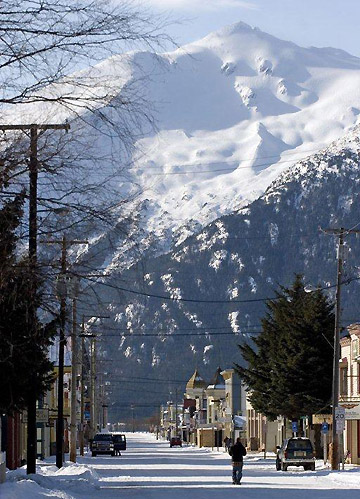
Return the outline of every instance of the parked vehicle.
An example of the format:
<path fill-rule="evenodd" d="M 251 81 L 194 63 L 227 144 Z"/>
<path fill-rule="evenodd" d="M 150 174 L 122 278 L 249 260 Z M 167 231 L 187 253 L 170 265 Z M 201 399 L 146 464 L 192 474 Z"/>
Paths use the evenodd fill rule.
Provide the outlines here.
<path fill-rule="evenodd" d="M 114 445 L 114 449 L 115 455 L 121 455 L 121 452 L 119 451 L 126 450 L 126 436 L 123 434 L 116 433 L 112 433 L 112 437 Z"/>
<path fill-rule="evenodd" d="M 308 438 L 302 437 L 294 437 L 284 440 L 284 441 L 281 447 L 277 447 L 278 450 L 276 460 L 276 469 L 279 471 L 287 471 L 288 466 L 303 466 L 305 471 L 315 471 L 315 458 L 312 444 Z"/>
<path fill-rule="evenodd" d="M 109 454 L 113 457 L 115 454 L 113 438 L 111 433 L 100 433 L 95 435 L 91 446 L 92 456 L 95 457 L 99 454 Z"/>
<path fill-rule="evenodd" d="M 181 441 L 180 437 L 172 437 L 170 440 L 170 447 L 177 446 L 183 447 L 182 446 L 182 439 Z"/>

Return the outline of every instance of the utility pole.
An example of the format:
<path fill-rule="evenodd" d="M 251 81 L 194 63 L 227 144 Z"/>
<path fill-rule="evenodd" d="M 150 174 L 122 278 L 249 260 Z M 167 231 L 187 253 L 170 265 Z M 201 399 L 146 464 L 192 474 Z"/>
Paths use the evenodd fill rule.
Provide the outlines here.
<path fill-rule="evenodd" d="M 79 440 L 80 448 L 80 455 L 83 456 L 84 454 L 84 438 L 85 416 L 85 337 L 95 338 L 95 335 L 90 334 L 85 332 L 85 318 L 94 318 L 98 319 L 109 318 L 109 316 L 101 315 L 82 315 L 82 331 L 80 335 L 81 339 L 81 344 L 82 348 L 81 355 L 81 408 Z M 94 415 L 91 411 L 90 416 L 90 429 L 91 433 L 90 438 L 94 438 L 92 432 L 94 427 L 93 422 L 93 417 Z M 90 398 L 92 391 L 92 380 L 89 381 L 91 382 L 90 389 Z M 90 402 L 90 410 L 92 405 Z"/>
<path fill-rule="evenodd" d="M 19 125 L 0 125 L 0 130 L 5 131 L 19 131 L 30 132 L 29 184 L 29 246 L 28 250 L 31 281 L 29 288 L 28 322 L 27 324 L 28 330 L 35 340 L 37 333 L 37 311 L 35 306 L 37 289 L 37 195 L 38 173 L 38 143 L 39 131 L 44 132 L 49 129 L 64 130 L 68 131 L 70 128 L 70 124 L 21 124 Z M 27 474 L 36 474 L 37 440 L 36 413 L 36 406 L 37 398 L 35 390 L 30 390 L 30 393 L 27 404 L 28 419 L 27 428 Z M 28 383 L 31 384 L 31 378 Z"/>
<path fill-rule="evenodd" d="M 90 359 L 90 438 L 93 439 L 96 432 L 97 425 L 96 414 L 96 334 L 91 335 L 90 346 L 90 352 L 91 354 Z"/>
<path fill-rule="evenodd" d="M 84 457 L 84 436 L 85 414 L 85 331 L 85 318 L 83 315 L 82 323 L 81 346 L 81 384 L 80 419 L 80 430 L 79 435 L 80 455 Z"/>
<path fill-rule="evenodd" d="M 175 394 L 175 435 L 177 438 L 178 434 L 178 390 L 176 387 Z"/>
<path fill-rule="evenodd" d="M 66 342 L 65 332 L 66 320 L 66 301 L 67 291 L 66 287 L 67 259 L 67 250 L 69 245 L 78 244 L 88 244 L 88 241 L 78 240 L 68 240 L 64 234 L 61 240 L 51 240 L 43 241 L 49 244 L 61 244 L 61 273 L 62 281 L 59 282 L 58 290 L 58 294 L 60 298 L 60 325 L 58 367 L 58 392 L 57 397 L 58 409 L 56 429 L 56 465 L 59 469 L 63 466 L 64 458 L 64 358 Z"/>
<path fill-rule="evenodd" d="M 103 429 L 106 429 L 108 426 L 108 405 L 105 403 L 103 403 L 102 406 L 102 411 L 103 425 Z"/>
<path fill-rule="evenodd" d="M 337 274 L 336 285 L 335 308 L 334 348 L 333 365 L 332 398 L 332 455 L 331 464 L 332 470 L 338 470 L 339 466 L 339 433 L 337 432 L 336 421 L 336 415 L 339 402 L 339 368 L 340 346 L 341 303 L 341 291 L 344 257 L 344 237 L 350 234 L 355 234 L 360 233 L 360 230 L 348 229 L 341 228 L 339 229 L 327 229 L 323 230 L 324 233 L 334 235 L 338 237 L 337 259 Z"/>
<path fill-rule="evenodd" d="M 134 413 L 134 406 L 132 403 L 131 407 L 132 415 L 132 431 L 134 434 L 135 430 L 135 426 Z"/>
<path fill-rule="evenodd" d="M 72 281 L 72 291 L 73 309 L 71 346 L 72 346 L 71 394 L 71 403 L 70 426 L 70 461 L 76 463 L 77 424 L 77 391 L 78 369 L 78 352 L 77 329 L 77 299 L 79 288 L 78 278 L 74 277 Z"/>

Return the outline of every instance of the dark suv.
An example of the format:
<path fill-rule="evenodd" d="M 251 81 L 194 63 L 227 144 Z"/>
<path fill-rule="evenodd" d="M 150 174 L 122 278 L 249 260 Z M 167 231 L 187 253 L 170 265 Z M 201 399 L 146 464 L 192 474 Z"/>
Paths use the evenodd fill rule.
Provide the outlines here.
<path fill-rule="evenodd" d="M 91 445 L 92 456 L 95 457 L 99 454 L 109 454 L 113 457 L 115 455 L 113 439 L 112 434 L 108 433 L 100 433 L 95 435 Z"/>
<path fill-rule="evenodd" d="M 302 437 L 295 437 L 284 440 L 282 446 L 277 448 L 278 450 L 276 460 L 276 469 L 279 471 L 287 471 L 288 466 L 303 466 L 305 471 L 315 471 L 315 458 L 312 444 L 308 438 Z"/>

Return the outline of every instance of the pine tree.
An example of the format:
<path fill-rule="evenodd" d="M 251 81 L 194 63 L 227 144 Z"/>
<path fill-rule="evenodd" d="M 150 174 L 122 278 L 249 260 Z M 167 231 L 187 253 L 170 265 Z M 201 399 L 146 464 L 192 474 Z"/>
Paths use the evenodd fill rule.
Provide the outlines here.
<path fill-rule="evenodd" d="M 291 288 L 281 287 L 276 299 L 267 301 L 267 313 L 262 322 L 262 332 L 254 341 L 254 345 L 245 344 L 239 346 L 243 359 L 247 364 L 246 368 L 237 364 L 236 368 L 251 392 L 249 397 L 254 409 L 273 419 L 279 414 L 294 419 L 314 413 L 328 406 L 331 398 L 333 349 L 331 344 L 334 328 L 333 306 L 319 289 L 309 293 L 305 291 L 302 276 L 297 275 Z"/>
<path fill-rule="evenodd" d="M 28 315 L 28 293 L 30 282 L 30 278 L 27 261 L 16 261 L 16 250 L 17 240 L 16 231 L 21 221 L 24 197 L 21 193 L 13 199 L 4 204 L 0 212 L 0 410 L 8 414 L 21 410 L 26 407 L 30 389 L 38 397 L 44 393 L 50 386 L 52 379 L 53 365 L 49 360 L 47 354 L 51 339 L 55 332 L 55 322 L 51 322 L 45 326 L 38 322 L 36 336 L 30 334 L 27 327 Z M 37 296 L 37 307 L 41 302 L 40 292 Z"/>

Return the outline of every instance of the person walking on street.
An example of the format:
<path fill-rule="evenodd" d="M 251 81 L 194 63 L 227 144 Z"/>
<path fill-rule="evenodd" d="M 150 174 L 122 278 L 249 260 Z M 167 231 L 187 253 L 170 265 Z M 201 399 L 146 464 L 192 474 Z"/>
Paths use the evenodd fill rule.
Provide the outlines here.
<path fill-rule="evenodd" d="M 246 449 L 242 444 L 239 437 L 238 437 L 235 444 L 229 449 L 229 453 L 232 458 L 233 473 L 232 474 L 233 484 L 239 485 L 241 484 L 243 464 L 243 458 L 246 454 Z"/>

